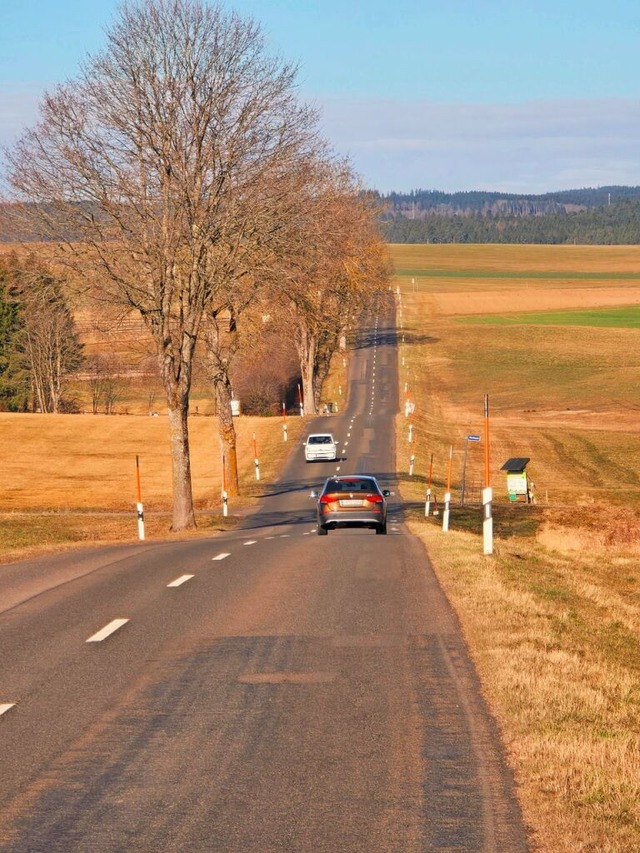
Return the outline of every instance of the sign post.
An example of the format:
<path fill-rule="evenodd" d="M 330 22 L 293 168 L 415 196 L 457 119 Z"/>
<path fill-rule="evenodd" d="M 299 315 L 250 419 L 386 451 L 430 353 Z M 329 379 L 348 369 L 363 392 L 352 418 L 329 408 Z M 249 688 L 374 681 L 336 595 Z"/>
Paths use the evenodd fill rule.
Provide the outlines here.
<path fill-rule="evenodd" d="M 469 435 L 466 437 L 463 463 L 462 480 L 460 500 L 460 506 L 464 505 L 466 486 L 466 471 L 468 447 L 469 442 L 480 442 L 480 435 Z"/>

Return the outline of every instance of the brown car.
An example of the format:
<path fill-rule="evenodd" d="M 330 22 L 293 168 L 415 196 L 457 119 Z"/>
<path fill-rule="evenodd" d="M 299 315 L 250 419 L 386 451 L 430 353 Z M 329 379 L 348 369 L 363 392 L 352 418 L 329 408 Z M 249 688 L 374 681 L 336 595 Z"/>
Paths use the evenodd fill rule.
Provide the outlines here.
<path fill-rule="evenodd" d="M 311 496 L 317 498 L 317 535 L 327 535 L 329 530 L 344 527 L 353 527 L 374 528 L 377 534 L 385 535 L 387 531 L 387 497 L 391 494 L 389 490 L 381 489 L 375 477 L 368 475 L 346 475 L 327 478 L 321 493 L 312 492 Z"/>

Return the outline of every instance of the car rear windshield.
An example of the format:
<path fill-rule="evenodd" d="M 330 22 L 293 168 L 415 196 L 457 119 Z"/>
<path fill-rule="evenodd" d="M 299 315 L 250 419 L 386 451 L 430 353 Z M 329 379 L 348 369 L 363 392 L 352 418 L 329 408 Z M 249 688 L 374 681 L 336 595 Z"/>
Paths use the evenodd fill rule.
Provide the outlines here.
<path fill-rule="evenodd" d="M 322 436 L 310 436 L 308 443 L 311 444 L 332 444 L 332 438 L 330 435 Z"/>
<path fill-rule="evenodd" d="M 332 493 L 337 492 L 366 492 L 370 493 L 379 491 L 372 479 L 353 479 L 351 480 L 332 480 L 328 481 L 324 491 Z"/>

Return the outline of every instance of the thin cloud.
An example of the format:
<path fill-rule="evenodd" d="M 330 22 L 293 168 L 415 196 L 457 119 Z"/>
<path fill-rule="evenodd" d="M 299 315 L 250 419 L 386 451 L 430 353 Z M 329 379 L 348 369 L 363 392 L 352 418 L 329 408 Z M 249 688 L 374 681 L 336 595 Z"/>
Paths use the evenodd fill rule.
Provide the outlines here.
<path fill-rule="evenodd" d="M 317 102 L 321 110 L 322 130 L 339 153 L 348 154 L 367 185 L 383 192 L 428 188 L 448 191 L 487 189 L 518 193 L 538 193 L 589 186 L 640 184 L 640 99 L 622 99 L 533 101 L 511 104 L 473 104 L 383 99 L 326 98 Z M 42 83 L 5 85 L 0 94 L 0 148 L 11 146 L 27 126 L 35 124 L 43 91 Z"/>
<path fill-rule="evenodd" d="M 38 107 L 43 94 L 43 87 L 38 84 L 21 83 L 8 85 L 6 83 L 0 91 L 0 145 L 4 146 L 13 143 L 27 126 L 33 125 L 38 117 Z"/>
<path fill-rule="evenodd" d="M 323 129 L 337 150 L 348 154 L 368 185 L 382 191 L 430 188 L 446 190 L 493 189 L 509 192 L 536 193 L 587 186 L 640 183 L 640 100 L 622 99 L 599 100 L 533 101 L 517 104 L 444 104 L 425 101 L 359 100 L 326 99 L 321 104 Z"/>

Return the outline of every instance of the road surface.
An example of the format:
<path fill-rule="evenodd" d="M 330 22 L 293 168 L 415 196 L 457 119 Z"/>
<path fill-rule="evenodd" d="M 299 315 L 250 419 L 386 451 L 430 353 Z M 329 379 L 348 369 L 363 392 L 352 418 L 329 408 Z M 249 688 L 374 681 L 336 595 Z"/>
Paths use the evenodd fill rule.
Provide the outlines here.
<path fill-rule="evenodd" d="M 305 463 L 302 446 L 296 446 L 279 482 L 269 488 L 257 510 L 236 531 L 212 539 L 97 549 L 0 566 L 0 850 L 7 853 L 151 853 L 309 851 L 412 851 L 526 853 L 526 836 L 496 725 L 487 711 L 455 617 L 433 573 L 423 546 L 403 527 L 400 500 L 392 497 L 387 537 L 364 530 L 341 530 L 317 537 L 310 490 L 336 471 L 373 473 L 395 493 L 393 419 L 398 407 L 397 352 L 391 302 L 366 324 L 350 365 L 349 406 L 341 413 L 308 421 L 308 432 L 329 428 L 339 440 L 339 462 Z"/>

